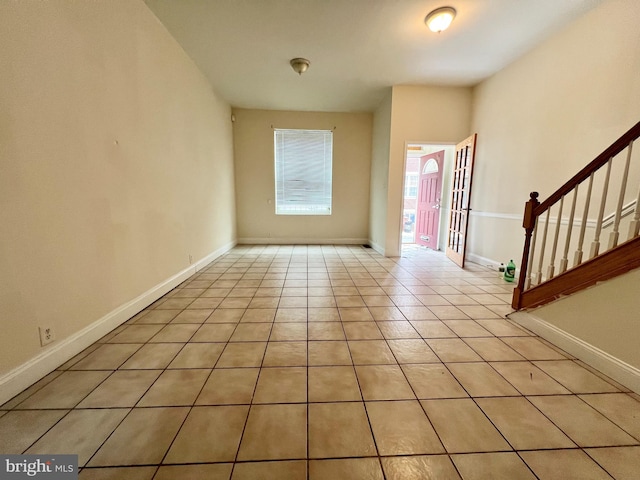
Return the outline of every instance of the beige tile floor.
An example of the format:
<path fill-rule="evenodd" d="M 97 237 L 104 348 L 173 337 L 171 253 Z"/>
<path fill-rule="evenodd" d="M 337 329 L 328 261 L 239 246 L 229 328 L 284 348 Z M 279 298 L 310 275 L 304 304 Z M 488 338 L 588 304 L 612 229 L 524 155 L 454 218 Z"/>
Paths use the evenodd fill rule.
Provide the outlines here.
<path fill-rule="evenodd" d="M 236 247 L 73 359 L 0 408 L 0 453 L 78 453 L 82 479 L 457 479 L 640 479 L 640 398 L 507 319 L 512 287 L 487 268 L 471 264 L 461 271 L 441 254 L 412 247 L 399 259 L 386 259 L 369 249 L 355 246 Z"/>

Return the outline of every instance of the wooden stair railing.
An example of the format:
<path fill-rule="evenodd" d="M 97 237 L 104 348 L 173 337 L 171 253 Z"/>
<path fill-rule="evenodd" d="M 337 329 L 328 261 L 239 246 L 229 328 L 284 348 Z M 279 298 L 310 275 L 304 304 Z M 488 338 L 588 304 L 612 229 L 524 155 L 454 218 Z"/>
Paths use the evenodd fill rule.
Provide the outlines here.
<path fill-rule="evenodd" d="M 538 192 L 531 192 L 529 201 L 525 205 L 523 224 L 525 231 L 525 240 L 518 282 L 513 294 L 512 307 L 517 310 L 543 305 L 563 295 L 575 292 L 603 280 L 616 276 L 640 266 L 640 171 L 633 170 L 640 162 L 633 162 L 633 143 L 640 135 L 640 121 L 543 202 L 538 202 Z M 607 207 L 607 197 L 616 195 L 615 211 L 605 220 L 604 213 Z M 637 193 L 631 202 L 628 187 L 629 178 L 638 180 Z M 621 226 L 626 216 L 631 217 L 628 222 L 626 239 L 621 239 Z M 597 203 L 596 219 L 589 219 L 591 203 Z M 583 249 L 587 235 L 591 236 L 587 260 Z M 569 216 L 564 218 L 565 199 L 570 203 Z M 601 236 L 608 233 L 609 241 L 602 245 Z M 620 182 L 612 191 L 612 177 Z M 559 245 L 562 256 L 556 267 Z M 575 252 L 570 266 L 569 254 L 570 250 Z M 600 189 L 600 198 L 591 194 Z M 586 192 L 579 188 L 586 182 Z M 552 231 L 552 238 L 548 241 L 550 226 Z M 577 228 L 577 235 L 572 235 Z"/>

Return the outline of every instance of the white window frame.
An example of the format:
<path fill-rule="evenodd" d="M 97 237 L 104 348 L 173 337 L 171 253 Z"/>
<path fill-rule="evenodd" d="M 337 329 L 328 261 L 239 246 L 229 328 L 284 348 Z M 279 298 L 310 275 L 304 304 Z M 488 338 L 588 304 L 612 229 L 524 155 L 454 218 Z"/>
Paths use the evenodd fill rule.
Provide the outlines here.
<path fill-rule="evenodd" d="M 418 186 L 419 181 L 419 177 L 418 173 L 406 173 L 405 184 L 404 198 L 417 198 Z M 414 192 L 411 191 L 414 190 Z"/>
<path fill-rule="evenodd" d="M 332 168 L 333 146 L 333 132 L 329 130 L 274 129 L 275 215 L 332 215 Z"/>

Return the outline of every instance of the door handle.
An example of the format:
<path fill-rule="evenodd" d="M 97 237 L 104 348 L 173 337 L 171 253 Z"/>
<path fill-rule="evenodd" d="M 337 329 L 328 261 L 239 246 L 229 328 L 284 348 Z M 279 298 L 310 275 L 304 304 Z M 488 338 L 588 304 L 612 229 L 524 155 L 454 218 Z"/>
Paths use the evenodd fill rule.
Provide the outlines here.
<path fill-rule="evenodd" d="M 432 206 L 432 208 L 437 209 L 441 208 L 440 207 L 440 205 L 436 204 L 438 205 Z"/>

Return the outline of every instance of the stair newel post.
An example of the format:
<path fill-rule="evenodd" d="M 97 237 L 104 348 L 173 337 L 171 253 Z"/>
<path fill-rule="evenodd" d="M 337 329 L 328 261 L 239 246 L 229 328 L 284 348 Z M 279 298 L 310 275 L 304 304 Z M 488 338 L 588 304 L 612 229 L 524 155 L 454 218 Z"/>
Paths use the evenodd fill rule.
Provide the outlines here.
<path fill-rule="evenodd" d="M 526 202 L 524 211 L 523 226 L 525 230 L 525 238 L 523 254 L 517 287 L 515 288 L 511 307 L 517 310 L 521 307 L 521 295 L 525 289 L 525 285 L 530 258 L 531 239 L 536 223 L 536 219 L 535 210 L 540 204 L 538 200 L 539 192 L 530 192 L 530 199 Z"/>

